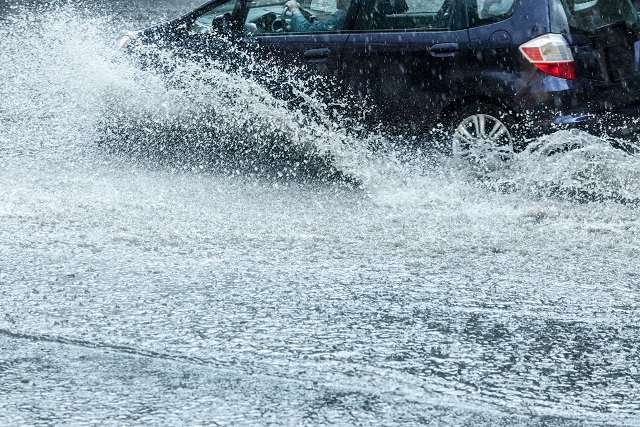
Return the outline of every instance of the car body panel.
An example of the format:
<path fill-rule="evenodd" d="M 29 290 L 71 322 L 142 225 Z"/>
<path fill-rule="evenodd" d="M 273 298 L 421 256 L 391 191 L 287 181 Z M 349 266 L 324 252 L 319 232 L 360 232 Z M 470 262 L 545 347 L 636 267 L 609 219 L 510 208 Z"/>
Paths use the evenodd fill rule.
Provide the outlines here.
<path fill-rule="evenodd" d="M 299 34 L 267 35 L 251 36 L 247 37 L 248 42 L 255 41 L 261 53 L 285 67 L 289 65 L 296 66 L 306 65 L 318 74 L 330 76 L 336 79 L 341 79 L 343 49 L 349 35 L 345 33 L 313 33 L 311 34 Z"/>
<path fill-rule="evenodd" d="M 636 13 L 628 0 L 600 0 L 595 2 L 583 0 L 452 0 L 446 16 L 448 20 L 446 26 L 435 28 L 381 28 L 374 25 L 374 0 L 352 0 L 345 28 L 338 31 L 307 33 L 279 32 L 255 33 L 244 21 L 249 12 L 247 0 L 237 0 L 234 6 L 222 6 L 225 0 L 215 0 L 171 22 L 146 31 L 143 36 L 149 43 L 169 39 L 168 48 L 182 48 L 203 57 L 220 57 L 228 52 L 220 42 L 219 33 L 193 34 L 187 30 L 198 17 L 219 7 L 229 15 L 220 22 L 228 22 L 231 28 L 227 38 L 258 57 L 263 65 L 275 64 L 281 67 L 304 67 L 313 75 L 324 76 L 343 92 L 364 98 L 376 121 L 391 125 L 404 122 L 426 128 L 434 127 L 450 111 L 467 102 L 488 102 L 502 107 L 529 124 L 531 136 L 566 127 L 581 127 L 615 117 L 615 123 L 629 122 L 624 115 L 640 113 L 640 27 Z M 562 33 L 573 55 L 577 79 L 571 80 L 549 75 L 534 66 L 519 50 L 522 44 L 545 34 Z M 511 9 L 494 19 L 481 20 L 477 6 L 504 1 Z M 591 8 L 599 13 L 607 8 L 604 24 L 584 31 L 582 27 L 593 24 L 585 19 Z M 273 3 L 258 13 L 278 15 L 284 6 Z M 414 14 L 391 13 L 393 19 L 416 19 Z"/>
<path fill-rule="evenodd" d="M 345 77 L 352 89 L 362 96 L 371 99 L 374 104 L 379 106 L 387 120 L 418 120 L 433 121 L 444 107 L 462 95 L 466 91 L 463 73 L 452 73 L 451 70 L 463 68 L 467 64 L 468 36 L 467 30 L 449 31 L 439 31 L 418 31 L 351 34 L 347 43 L 344 63 Z"/>

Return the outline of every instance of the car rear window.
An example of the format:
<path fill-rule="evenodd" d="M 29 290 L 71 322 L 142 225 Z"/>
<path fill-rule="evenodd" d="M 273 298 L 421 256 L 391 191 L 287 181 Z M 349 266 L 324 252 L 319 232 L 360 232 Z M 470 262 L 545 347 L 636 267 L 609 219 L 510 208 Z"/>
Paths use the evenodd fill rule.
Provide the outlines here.
<path fill-rule="evenodd" d="M 567 20 L 567 24 L 571 33 L 586 34 L 593 33 L 602 28 L 615 24 L 626 23 L 630 29 L 637 22 L 637 13 L 629 0 L 562 0 Z"/>

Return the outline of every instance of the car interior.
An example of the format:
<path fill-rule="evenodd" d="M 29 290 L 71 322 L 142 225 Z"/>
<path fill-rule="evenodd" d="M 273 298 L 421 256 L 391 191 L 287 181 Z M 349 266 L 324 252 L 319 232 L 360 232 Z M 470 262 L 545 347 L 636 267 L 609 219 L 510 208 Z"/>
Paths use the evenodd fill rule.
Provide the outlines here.
<path fill-rule="evenodd" d="M 443 29 L 448 27 L 452 0 L 427 1 L 421 0 L 378 0 L 375 5 L 372 15 L 370 28 L 376 30 L 431 29 Z"/>

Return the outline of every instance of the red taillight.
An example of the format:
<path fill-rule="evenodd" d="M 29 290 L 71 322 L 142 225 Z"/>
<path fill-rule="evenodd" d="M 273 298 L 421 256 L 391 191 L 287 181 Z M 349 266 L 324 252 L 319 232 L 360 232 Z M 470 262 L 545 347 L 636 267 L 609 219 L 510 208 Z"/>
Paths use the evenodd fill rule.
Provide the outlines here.
<path fill-rule="evenodd" d="M 573 80 L 577 80 L 574 64 L 573 62 L 565 62 L 561 63 L 534 63 L 535 66 L 544 72 L 550 75 L 566 79 Z"/>
<path fill-rule="evenodd" d="M 540 70 L 550 75 L 566 79 L 575 80 L 577 79 L 573 57 L 569 45 L 561 34 L 546 34 L 530 41 L 520 46 L 520 50 L 527 59 Z"/>

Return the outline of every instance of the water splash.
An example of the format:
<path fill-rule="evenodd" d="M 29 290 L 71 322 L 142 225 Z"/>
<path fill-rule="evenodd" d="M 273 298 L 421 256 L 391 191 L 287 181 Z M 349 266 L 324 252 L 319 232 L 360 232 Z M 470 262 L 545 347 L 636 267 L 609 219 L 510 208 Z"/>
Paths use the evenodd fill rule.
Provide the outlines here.
<path fill-rule="evenodd" d="M 169 159 L 183 169 L 199 169 L 213 166 L 235 171 L 238 167 L 244 172 L 270 168 L 278 176 L 318 171 L 326 177 L 349 177 L 361 182 L 369 179 L 362 164 L 370 163 L 375 154 L 367 149 L 367 141 L 352 132 L 346 121 L 330 117 L 334 113 L 308 90 L 312 83 L 303 81 L 287 70 L 286 84 L 297 91 L 306 108 L 292 108 L 291 104 L 273 96 L 258 79 L 246 70 L 230 70 L 226 64 L 215 61 L 193 61 L 159 50 L 155 53 L 173 68 L 169 78 L 149 70 L 142 70 L 117 50 L 115 40 L 120 35 L 111 19 L 69 6 L 50 6 L 46 11 L 29 9 L 8 17 L 3 36 L 10 42 L 1 59 L 4 64 L 12 64 L 1 88 L 12 110 L 3 112 L 4 117 L 11 117 L 16 125 L 11 128 L 33 133 L 20 141 L 40 142 L 24 149 L 37 149 L 43 145 L 56 145 L 58 149 L 81 148 L 75 145 L 92 140 L 142 158 Z M 266 78 L 280 85 L 285 71 L 274 69 Z"/>
<path fill-rule="evenodd" d="M 348 179 L 373 193 L 388 193 L 414 185 L 405 195 L 414 194 L 408 200 L 428 199 L 436 188 L 452 188 L 463 182 L 473 187 L 534 197 L 578 201 L 612 201 L 635 204 L 640 198 L 637 157 L 611 147 L 606 141 L 581 132 L 561 132 L 532 142 L 528 149 L 497 171 L 479 171 L 466 164 L 457 164 L 435 152 L 421 153 L 414 136 L 389 137 L 377 132 L 363 133 L 356 122 L 340 114 L 354 100 L 346 99 L 329 105 L 314 89 L 320 82 L 306 79 L 301 69 L 298 73 L 274 67 L 266 71 L 246 53 L 242 58 L 246 66 L 234 69 L 217 60 L 195 61 L 158 48 L 155 53 L 173 72 L 168 76 L 142 69 L 115 48 L 123 26 L 112 18 L 71 6 L 45 5 L 38 10 L 26 9 L 4 18 L 5 24 L 0 32 L 8 47 L 0 53 L 1 62 L 12 66 L 1 69 L 0 90 L 7 101 L 0 108 L 4 122 L 11 130 L 4 133 L 1 149 L 6 155 L 41 150 L 44 146 L 59 152 L 95 149 L 96 144 L 134 156 L 137 160 L 168 161 L 179 170 L 209 170 L 280 177 L 319 176 L 325 179 Z M 280 84 L 296 97 L 296 102 L 284 101 L 266 87 Z M 422 146 L 433 145 L 428 139 Z"/>
<path fill-rule="evenodd" d="M 550 197 L 577 202 L 593 202 L 612 201 L 634 205 L 640 203 L 640 157 L 613 147 L 611 141 L 579 131 L 562 131 L 533 141 L 525 151 L 516 156 L 512 164 L 490 177 L 489 185 L 501 191 L 513 191 L 544 198 Z"/>

